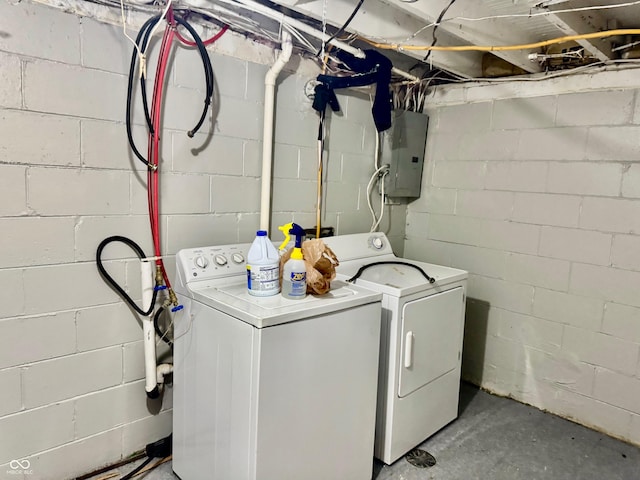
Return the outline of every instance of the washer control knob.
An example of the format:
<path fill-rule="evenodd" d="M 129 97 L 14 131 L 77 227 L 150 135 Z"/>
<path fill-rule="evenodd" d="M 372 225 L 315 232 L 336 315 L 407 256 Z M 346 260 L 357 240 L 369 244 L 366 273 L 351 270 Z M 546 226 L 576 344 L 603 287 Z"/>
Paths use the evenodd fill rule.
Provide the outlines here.
<path fill-rule="evenodd" d="M 196 266 L 203 269 L 207 267 L 209 263 L 208 259 L 204 256 L 200 255 L 196 257 L 195 256 L 194 262 L 195 266 Z"/>
<path fill-rule="evenodd" d="M 232 256 L 232 261 L 237 264 L 242 264 L 245 260 L 243 255 L 239 253 L 234 253 Z"/>
<path fill-rule="evenodd" d="M 223 266 L 227 264 L 227 259 L 224 255 L 218 254 L 219 255 L 215 255 L 214 259 L 215 263 L 219 266 Z"/>
<path fill-rule="evenodd" d="M 373 237 L 371 243 L 374 248 L 378 250 L 382 249 L 384 247 L 384 243 L 382 238 L 380 237 Z"/>

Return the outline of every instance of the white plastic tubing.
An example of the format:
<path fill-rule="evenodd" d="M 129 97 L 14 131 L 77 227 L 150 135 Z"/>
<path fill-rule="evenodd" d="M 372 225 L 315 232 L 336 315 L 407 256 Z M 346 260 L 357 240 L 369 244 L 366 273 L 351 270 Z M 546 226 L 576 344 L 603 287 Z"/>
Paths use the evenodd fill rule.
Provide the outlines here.
<path fill-rule="evenodd" d="M 169 364 L 165 364 L 157 365 L 156 348 L 156 336 L 153 321 L 153 311 L 150 315 L 142 317 L 145 372 L 145 390 L 150 398 L 155 398 L 161 394 L 159 390 L 164 383 L 164 377 L 173 371 L 173 366 Z M 153 259 L 147 258 L 140 262 L 141 268 L 142 304 L 145 308 L 149 309 L 153 299 L 154 280 L 153 271 L 154 264 Z"/>
<path fill-rule="evenodd" d="M 145 369 L 145 389 L 148 395 L 155 390 L 157 386 L 156 371 L 156 351 L 155 332 L 153 324 L 153 312 L 148 316 L 142 317 L 143 330 Z M 143 308 L 149 308 L 153 298 L 153 262 L 149 261 L 144 261 L 140 262 L 141 270 L 142 302 Z"/>
<path fill-rule="evenodd" d="M 277 78 L 279 74 L 291 57 L 292 49 L 292 40 L 291 36 L 287 31 L 283 31 L 282 36 L 282 50 L 277 59 L 265 76 L 264 124 L 263 131 L 262 181 L 261 188 L 261 198 L 260 229 L 268 231 L 270 218 L 272 170 L 273 158 L 273 140 L 274 120 L 275 98 L 275 87 Z"/>

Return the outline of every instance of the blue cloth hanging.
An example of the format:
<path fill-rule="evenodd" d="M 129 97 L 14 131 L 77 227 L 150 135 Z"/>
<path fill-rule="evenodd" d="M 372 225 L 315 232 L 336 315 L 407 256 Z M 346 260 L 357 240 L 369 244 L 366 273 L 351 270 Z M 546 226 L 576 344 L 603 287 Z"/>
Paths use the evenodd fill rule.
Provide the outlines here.
<path fill-rule="evenodd" d="M 336 89 L 376 84 L 376 92 L 372 109 L 372 114 L 377 131 L 381 132 L 391 127 L 392 98 L 389 86 L 390 85 L 392 64 L 390 60 L 380 53 L 374 50 L 365 50 L 365 58 L 361 59 L 343 51 L 337 52 L 337 57 L 356 73 L 352 75 L 339 77 L 320 74 L 317 78 L 318 84 L 315 89 L 315 95 L 313 107 L 317 111 L 324 112 L 328 104 L 333 111 L 340 111 L 339 103 L 334 91 Z"/>

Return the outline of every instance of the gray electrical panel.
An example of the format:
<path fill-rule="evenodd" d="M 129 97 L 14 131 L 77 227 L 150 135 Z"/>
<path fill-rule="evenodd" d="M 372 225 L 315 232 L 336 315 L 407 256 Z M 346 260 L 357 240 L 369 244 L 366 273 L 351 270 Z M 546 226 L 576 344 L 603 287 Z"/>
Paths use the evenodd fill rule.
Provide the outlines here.
<path fill-rule="evenodd" d="M 384 178 L 384 193 L 390 197 L 401 197 L 416 198 L 420 196 L 422 175 L 427 134 L 428 118 L 425 114 L 401 110 L 395 110 L 393 114 L 393 122 L 391 128 L 383 132 L 381 140 L 381 152 L 380 165 L 389 164 L 389 172 Z"/>

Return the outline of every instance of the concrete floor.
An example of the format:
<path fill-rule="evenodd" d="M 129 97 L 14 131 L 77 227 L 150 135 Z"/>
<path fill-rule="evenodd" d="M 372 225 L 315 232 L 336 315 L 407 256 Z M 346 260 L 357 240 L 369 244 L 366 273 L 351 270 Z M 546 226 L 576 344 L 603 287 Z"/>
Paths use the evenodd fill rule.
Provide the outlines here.
<path fill-rule="evenodd" d="M 402 458 L 389 467 L 376 460 L 373 470 L 373 480 L 470 480 L 474 479 L 493 480 L 534 480 L 539 479 L 562 480 L 629 480 L 640 479 L 640 449 L 560 418 L 510 400 L 493 396 L 465 383 L 461 387 L 460 417 L 420 446 L 435 456 L 437 463 L 431 468 L 416 468 Z M 177 478 L 173 473 L 169 462 L 139 478 L 150 480 L 173 480 Z M 124 475 L 140 462 L 119 469 Z M 95 476 L 96 480 L 107 474 Z"/>

